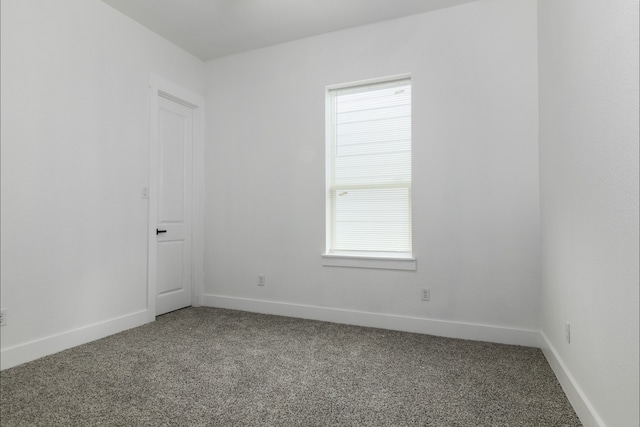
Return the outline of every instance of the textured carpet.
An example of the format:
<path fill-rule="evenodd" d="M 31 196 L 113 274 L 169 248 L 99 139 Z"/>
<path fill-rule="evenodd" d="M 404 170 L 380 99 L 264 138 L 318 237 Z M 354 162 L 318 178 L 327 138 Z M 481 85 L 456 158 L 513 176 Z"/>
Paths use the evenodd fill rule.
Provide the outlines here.
<path fill-rule="evenodd" d="M 5 426 L 169 426 L 568 426 L 580 426 L 579 421 L 539 349 L 452 339 L 211 308 L 189 308 L 160 316 L 156 322 L 0 372 L 0 425 Z"/>

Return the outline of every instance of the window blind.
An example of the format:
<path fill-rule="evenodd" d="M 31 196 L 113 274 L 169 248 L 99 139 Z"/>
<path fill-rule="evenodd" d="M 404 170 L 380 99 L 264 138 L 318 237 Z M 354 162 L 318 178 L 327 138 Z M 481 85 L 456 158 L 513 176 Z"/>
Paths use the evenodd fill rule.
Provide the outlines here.
<path fill-rule="evenodd" d="M 330 177 L 328 181 L 329 227 L 329 253 L 367 253 L 412 254 L 411 223 L 411 83 L 408 78 L 386 82 L 329 90 L 329 123 Z"/>

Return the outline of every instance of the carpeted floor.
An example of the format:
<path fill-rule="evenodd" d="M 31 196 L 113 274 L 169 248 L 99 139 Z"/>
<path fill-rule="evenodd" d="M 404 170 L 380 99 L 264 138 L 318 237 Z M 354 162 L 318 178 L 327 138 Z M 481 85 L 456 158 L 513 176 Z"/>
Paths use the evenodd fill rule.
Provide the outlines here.
<path fill-rule="evenodd" d="M 156 322 L 0 372 L 0 426 L 394 426 L 580 426 L 579 421 L 539 349 L 444 338 L 211 308 L 189 308 L 160 316 Z"/>

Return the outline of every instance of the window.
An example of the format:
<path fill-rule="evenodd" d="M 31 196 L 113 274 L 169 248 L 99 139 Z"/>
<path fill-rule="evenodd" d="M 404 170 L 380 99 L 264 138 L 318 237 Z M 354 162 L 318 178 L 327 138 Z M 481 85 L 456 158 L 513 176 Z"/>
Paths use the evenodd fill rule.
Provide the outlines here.
<path fill-rule="evenodd" d="M 373 258 L 407 259 L 412 257 L 411 180 L 411 82 L 409 78 L 395 79 L 330 88 L 327 97 L 327 252 L 325 256 Z"/>

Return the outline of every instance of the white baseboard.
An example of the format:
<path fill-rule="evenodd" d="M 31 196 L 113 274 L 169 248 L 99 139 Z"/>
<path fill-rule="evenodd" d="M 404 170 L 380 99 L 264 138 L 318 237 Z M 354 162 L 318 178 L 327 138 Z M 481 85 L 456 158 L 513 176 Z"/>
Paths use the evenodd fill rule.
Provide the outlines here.
<path fill-rule="evenodd" d="M 135 327 L 142 325 L 149 322 L 149 317 L 146 309 L 141 311 L 58 334 L 11 347 L 4 349 L 0 352 L 0 370 L 6 369 L 89 342 Z"/>
<path fill-rule="evenodd" d="M 437 320 L 414 317 L 349 310 L 262 300 L 205 294 L 200 297 L 200 305 L 206 306 L 331 322 L 463 339 L 541 348 L 546 358 L 574 409 L 585 427 L 605 427 L 605 425 L 544 333 L 538 331 L 468 323 Z M 138 312 L 4 349 L 0 353 L 0 371 L 117 333 L 148 323 L 150 319 L 147 309 Z"/>
<path fill-rule="evenodd" d="M 554 372 L 566 395 L 581 421 L 585 427 L 605 427 L 605 424 L 599 416 L 570 372 L 545 334 L 541 332 L 542 343 L 541 348 L 549 364 Z"/>
<path fill-rule="evenodd" d="M 204 294 L 200 302 L 204 306 L 232 309 L 259 313 L 285 316 L 362 326 L 401 331 L 464 339 L 533 347 L 540 347 L 540 335 L 539 331 L 508 328 L 486 325 L 436 320 L 414 317 L 358 311 L 270 301 Z"/>

